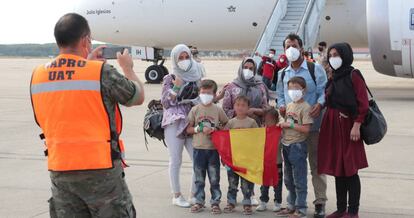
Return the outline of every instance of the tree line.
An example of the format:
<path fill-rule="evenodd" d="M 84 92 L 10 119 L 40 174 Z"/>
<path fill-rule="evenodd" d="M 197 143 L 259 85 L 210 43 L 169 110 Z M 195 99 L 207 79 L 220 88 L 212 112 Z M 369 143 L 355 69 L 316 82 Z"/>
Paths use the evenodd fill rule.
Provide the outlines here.
<path fill-rule="evenodd" d="M 58 55 L 58 48 L 56 43 L 48 43 L 46 44 L 0 44 L 0 57 L 53 57 Z M 249 51 L 200 51 L 200 56 L 209 57 L 240 57 L 245 56 L 251 52 Z M 164 53 L 164 57 L 169 57 L 171 50 L 165 48 Z M 106 46 L 111 47 L 115 47 L 116 45 L 107 44 Z M 101 44 L 94 44 L 93 47 L 95 48 Z"/>

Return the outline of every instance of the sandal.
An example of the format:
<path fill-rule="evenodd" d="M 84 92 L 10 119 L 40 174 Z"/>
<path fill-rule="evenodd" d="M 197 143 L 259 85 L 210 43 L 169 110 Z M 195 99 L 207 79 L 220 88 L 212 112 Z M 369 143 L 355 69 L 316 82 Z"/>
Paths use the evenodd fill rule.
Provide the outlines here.
<path fill-rule="evenodd" d="M 295 211 L 296 210 L 290 210 L 289 208 L 285 208 L 276 213 L 276 217 L 286 217 L 293 214 Z"/>
<path fill-rule="evenodd" d="M 235 208 L 235 205 L 228 203 L 224 209 L 224 213 L 233 213 Z"/>
<path fill-rule="evenodd" d="M 191 208 L 190 212 L 193 213 L 198 213 L 202 211 L 203 209 L 203 205 L 197 203 L 195 204 L 191 207 Z"/>
<path fill-rule="evenodd" d="M 211 214 L 213 215 L 217 215 L 222 213 L 222 212 L 218 204 L 215 204 L 211 206 Z"/>
<path fill-rule="evenodd" d="M 253 211 L 252 210 L 252 206 L 250 205 L 244 205 L 243 208 L 244 209 L 243 212 L 244 215 L 252 215 Z"/>

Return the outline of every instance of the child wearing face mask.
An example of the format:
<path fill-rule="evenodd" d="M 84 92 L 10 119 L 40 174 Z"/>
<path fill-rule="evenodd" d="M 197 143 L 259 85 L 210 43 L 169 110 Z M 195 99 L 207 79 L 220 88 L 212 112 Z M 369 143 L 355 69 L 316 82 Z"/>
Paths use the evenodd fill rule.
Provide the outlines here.
<path fill-rule="evenodd" d="M 217 84 L 212 80 L 201 80 L 200 89 L 200 94 L 199 96 L 201 103 L 193 107 L 189 113 L 188 118 L 189 124 L 187 127 L 187 133 L 193 135 L 193 145 L 194 149 L 193 156 L 193 166 L 195 177 L 196 190 L 194 195 L 195 199 L 195 203 L 191 208 L 191 213 L 197 213 L 203 210 L 205 202 L 205 181 L 206 173 L 208 173 L 210 185 L 211 197 L 210 201 L 212 214 L 220 214 L 221 210 L 219 206 L 221 198 L 220 182 L 220 159 L 217 151 L 211 141 L 210 134 L 225 125 L 228 121 L 226 114 L 222 108 L 213 103 L 213 100 L 216 95 L 217 89 Z"/>
<path fill-rule="evenodd" d="M 276 70 L 276 65 L 275 56 L 276 50 L 274 49 L 269 49 L 269 55 L 267 56 L 263 55 L 263 56 L 257 52 L 254 54 L 262 58 L 262 78 L 263 82 L 269 89 L 271 88 L 273 79 L 275 75 Z"/>
<path fill-rule="evenodd" d="M 253 194 L 254 184 L 235 173 L 234 171 L 227 167 L 226 166 L 229 185 L 227 196 L 228 203 L 224 210 L 225 213 L 233 213 L 236 203 L 238 188 L 239 180 L 241 184 L 241 190 L 243 194 L 243 202 L 242 200 L 243 208 L 243 213 L 246 215 L 252 215 L 252 201 L 251 199 Z M 249 98 L 245 96 L 241 95 L 235 98 L 234 103 L 234 108 L 236 115 L 234 118 L 230 119 L 225 128 L 228 129 L 236 129 L 253 128 L 257 128 L 258 126 L 255 120 L 249 117 L 248 118 L 248 113 L 250 102 Z"/>
<path fill-rule="evenodd" d="M 306 87 L 306 82 L 304 78 L 300 77 L 292 77 L 288 82 L 288 93 L 293 102 L 289 103 L 286 109 L 285 122 L 279 124 L 282 129 L 283 127 L 283 136 L 281 141 L 283 145 L 284 173 L 284 179 L 286 187 L 289 193 L 287 199 L 287 208 L 276 214 L 279 216 L 288 216 L 293 218 L 302 217 L 306 217 L 307 203 L 306 204 L 307 192 L 307 146 L 305 142 L 311 127 L 313 120 L 309 115 L 311 107 L 303 98 Z"/>

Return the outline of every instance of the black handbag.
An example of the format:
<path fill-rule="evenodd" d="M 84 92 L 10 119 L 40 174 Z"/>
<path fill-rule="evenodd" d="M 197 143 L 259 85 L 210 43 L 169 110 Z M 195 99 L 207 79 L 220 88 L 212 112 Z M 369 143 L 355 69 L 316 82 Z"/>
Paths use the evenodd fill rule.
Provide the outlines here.
<path fill-rule="evenodd" d="M 361 125 L 361 137 L 365 143 L 366 144 L 368 145 L 375 144 L 381 141 L 385 135 L 387 131 L 387 124 L 385 118 L 379 108 L 375 101 L 371 92 L 367 85 L 366 86 L 365 80 L 359 71 L 357 71 L 358 73 L 364 81 L 366 88 L 367 89 L 371 99 L 369 101 L 369 110 L 366 116 L 364 121 Z"/>
<path fill-rule="evenodd" d="M 153 99 L 148 104 L 148 108 L 146 113 L 144 117 L 143 127 L 144 133 L 145 145 L 148 151 L 148 143 L 146 135 L 148 134 L 151 138 L 155 138 L 163 142 L 165 147 L 167 147 L 167 146 L 165 142 L 164 129 L 162 128 L 163 110 L 163 105 L 161 104 L 161 100 L 157 100 Z"/>

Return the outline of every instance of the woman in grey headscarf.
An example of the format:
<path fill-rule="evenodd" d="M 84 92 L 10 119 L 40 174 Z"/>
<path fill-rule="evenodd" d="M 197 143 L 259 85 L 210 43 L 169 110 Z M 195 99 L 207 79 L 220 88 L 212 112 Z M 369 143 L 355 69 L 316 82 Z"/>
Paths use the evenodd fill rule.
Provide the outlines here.
<path fill-rule="evenodd" d="M 232 118 L 236 116 L 234 109 L 234 101 L 238 96 L 243 95 L 248 97 L 250 101 L 250 108 L 248 112 L 249 117 L 254 118 L 260 127 L 262 123 L 262 118 L 264 111 L 268 105 L 268 92 L 267 88 L 260 77 L 256 75 L 257 68 L 255 63 L 252 58 L 245 58 L 242 62 L 238 70 L 237 77 L 233 82 L 227 84 L 224 90 L 223 108 L 228 118 Z M 228 196 L 235 195 L 234 193 L 237 193 L 237 187 L 230 180 L 234 179 L 239 180 L 234 172 L 228 170 L 229 185 Z M 224 210 L 231 211 L 234 209 L 233 200 L 228 197 L 228 204 Z M 257 205 L 258 203 L 256 199 L 252 195 L 251 202 L 246 203 L 252 205 Z"/>
<path fill-rule="evenodd" d="M 164 129 L 165 141 L 168 147 L 169 157 L 169 171 L 171 188 L 174 195 L 172 202 L 175 205 L 181 207 L 190 207 L 190 203 L 184 198 L 181 192 L 179 176 L 182 160 L 183 147 L 186 149 L 191 159 L 193 155 L 192 138 L 185 135 L 185 129 L 187 125 L 186 118 L 190 110 L 198 96 L 198 85 L 202 76 L 202 68 L 199 63 L 193 60 L 190 49 L 186 45 L 180 44 L 173 48 L 171 55 L 171 60 L 173 69 L 172 74 L 165 76 L 163 82 L 162 96 L 161 100 L 164 110 L 162 125 Z M 191 185 L 191 196 L 193 196 L 195 190 L 194 176 Z"/>
<path fill-rule="evenodd" d="M 242 95 L 249 97 L 250 103 L 249 116 L 255 119 L 259 126 L 262 122 L 262 117 L 264 110 L 268 104 L 268 91 L 266 87 L 263 83 L 259 76 L 256 76 L 256 64 L 252 58 L 245 58 L 239 68 L 237 77 L 232 83 L 228 84 L 225 90 L 223 102 L 223 108 L 229 118 L 235 117 L 234 109 L 233 108 L 234 104 L 234 100 L 237 96 Z"/>

